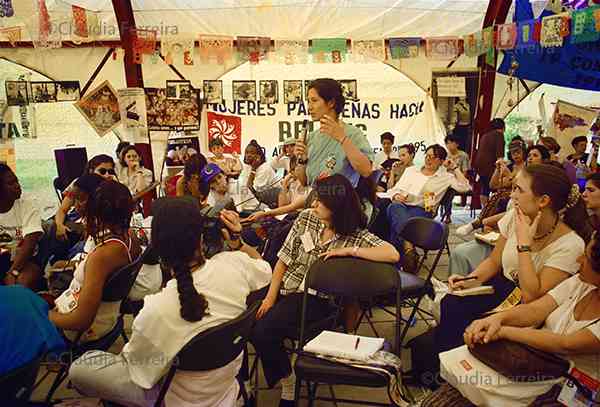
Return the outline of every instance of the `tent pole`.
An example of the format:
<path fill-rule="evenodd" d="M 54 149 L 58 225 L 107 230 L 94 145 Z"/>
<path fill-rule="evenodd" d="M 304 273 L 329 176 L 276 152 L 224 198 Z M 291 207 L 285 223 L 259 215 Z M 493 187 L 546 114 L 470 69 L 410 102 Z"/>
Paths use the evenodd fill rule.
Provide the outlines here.
<path fill-rule="evenodd" d="M 481 135 L 485 133 L 489 128 L 489 123 L 491 119 L 493 105 L 497 60 L 497 53 L 496 53 L 493 66 L 486 64 L 486 55 L 479 56 L 478 61 L 478 66 L 480 73 L 479 87 L 475 117 L 475 127 L 473 132 L 470 155 L 472 160 Z M 512 2 L 505 0 L 490 0 L 489 6 L 484 19 L 483 28 L 492 27 L 496 24 L 503 24 L 506 20 L 509 9 Z"/>
<path fill-rule="evenodd" d="M 110 48 L 105 55 L 100 63 L 95 70 L 80 92 L 81 96 L 83 96 L 87 91 L 101 70 L 104 66 L 110 56 L 111 56 L 115 49 L 114 48 Z"/>
<path fill-rule="evenodd" d="M 144 88 L 141 64 L 134 63 L 133 47 L 134 33 L 136 26 L 131 0 L 112 0 L 112 2 L 119 29 L 121 41 L 125 52 L 124 65 L 127 87 L 133 87 Z M 151 140 L 149 131 L 147 131 L 147 143 L 136 143 L 136 147 L 141 155 L 146 168 L 150 169 L 153 174 L 153 179 L 155 179 L 154 172 L 154 166 L 152 158 Z M 143 199 L 145 215 L 148 217 L 152 199 L 155 198 L 155 193 L 145 195 Z"/>

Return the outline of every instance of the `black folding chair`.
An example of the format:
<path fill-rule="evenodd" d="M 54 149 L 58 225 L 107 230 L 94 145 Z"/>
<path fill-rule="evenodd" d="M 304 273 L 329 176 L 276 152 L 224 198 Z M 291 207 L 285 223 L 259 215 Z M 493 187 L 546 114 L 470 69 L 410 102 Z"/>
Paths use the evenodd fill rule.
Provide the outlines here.
<path fill-rule="evenodd" d="M 225 366 L 237 358 L 243 351 L 256 319 L 256 314 L 261 302 L 254 302 L 248 309 L 235 319 L 200 333 L 193 338 L 179 351 L 162 383 L 159 394 L 154 406 L 161 407 L 172 380 L 177 370 L 190 371 L 209 371 Z M 240 380 L 240 388 L 245 401 L 247 401 L 247 395 L 243 384 Z"/>
<path fill-rule="evenodd" d="M 394 291 L 396 299 L 396 315 L 400 316 L 401 292 L 402 290 L 400 276 L 393 265 L 352 258 L 334 258 L 326 261 L 319 260 L 312 265 L 306 276 L 306 288 L 304 294 L 301 317 L 300 334 L 298 349 L 299 353 L 294 368 L 296 376 L 295 401 L 298 406 L 302 381 L 307 382 L 309 406 L 313 405 L 314 400 L 322 400 L 334 402 L 368 405 L 389 406 L 391 403 L 380 403 L 367 400 L 360 401 L 336 398 L 331 387 L 331 397 L 316 397 L 316 390 L 318 383 L 324 383 L 330 385 L 348 385 L 366 387 L 386 387 L 389 383 L 389 376 L 316 357 L 314 355 L 301 351 L 307 339 L 307 327 L 305 322 L 307 308 L 308 288 L 333 296 L 337 298 L 369 298 L 374 296 L 388 294 Z M 395 351 L 399 356 L 400 348 L 400 317 L 396 318 L 395 340 Z"/>
<path fill-rule="evenodd" d="M 441 222 L 447 223 L 451 223 L 452 207 L 454 198 L 457 193 L 454 189 L 448 188 L 442 197 L 442 198 L 438 207 L 438 210 Z"/>
<path fill-rule="evenodd" d="M 78 342 L 83 333 L 82 331 L 77 337 L 69 346 L 69 356 L 68 360 L 60 360 L 61 366 L 50 389 L 46 397 L 46 403 L 50 402 L 54 393 L 67 376 L 69 368 L 72 362 L 88 351 L 93 350 L 98 350 L 107 351 L 116 341 L 123 331 L 124 327 L 123 315 L 121 314 L 118 318 L 115 326 L 107 333 L 103 337 L 96 340 L 83 343 Z M 129 294 L 142 265 L 143 253 L 134 261 L 111 274 L 105 284 L 102 295 L 102 302 L 115 302 L 125 300 Z"/>
<path fill-rule="evenodd" d="M 45 352 L 43 352 L 35 358 L 26 364 L 0 376 L 0 399 L 5 406 L 26 406 L 34 388 L 34 384 L 40 367 L 41 362 L 44 358 Z"/>
<path fill-rule="evenodd" d="M 53 186 L 57 195 L 60 204 L 61 203 L 62 203 L 63 196 L 63 192 L 66 187 L 67 186 L 63 186 L 59 177 L 55 177 L 53 180 Z"/>

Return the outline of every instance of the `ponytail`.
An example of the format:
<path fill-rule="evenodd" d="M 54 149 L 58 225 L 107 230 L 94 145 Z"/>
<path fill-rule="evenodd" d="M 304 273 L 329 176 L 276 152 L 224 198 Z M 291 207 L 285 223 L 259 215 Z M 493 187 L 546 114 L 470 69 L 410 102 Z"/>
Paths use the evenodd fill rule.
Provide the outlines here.
<path fill-rule="evenodd" d="M 194 285 L 190 268 L 187 263 L 178 263 L 173 268 L 177 283 L 180 303 L 180 314 L 183 319 L 189 322 L 196 322 L 201 320 L 204 316 L 209 315 L 208 310 L 208 303 L 206 299 L 202 294 L 198 293 Z"/>
<path fill-rule="evenodd" d="M 585 203 L 581 197 L 578 197 L 577 201 L 572 205 L 568 205 L 566 206 L 563 218 L 563 222 L 573 230 L 587 243 L 589 242 L 592 236 L 594 228 L 588 215 Z"/>

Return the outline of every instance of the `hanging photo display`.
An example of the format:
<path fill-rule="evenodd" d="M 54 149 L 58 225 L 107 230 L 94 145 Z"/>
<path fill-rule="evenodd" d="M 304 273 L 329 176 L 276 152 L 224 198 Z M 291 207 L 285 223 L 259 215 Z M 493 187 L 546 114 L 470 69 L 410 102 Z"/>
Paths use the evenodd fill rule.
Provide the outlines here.
<path fill-rule="evenodd" d="M 257 101 L 257 96 L 256 81 L 249 81 L 243 80 L 241 81 L 232 81 L 233 101 Z"/>
<path fill-rule="evenodd" d="M 55 82 L 39 82 L 31 81 L 31 101 L 34 103 L 48 103 L 57 101 L 57 88 Z"/>
<path fill-rule="evenodd" d="M 222 103 L 224 99 L 223 98 L 223 84 L 221 80 L 205 80 L 203 83 L 203 98 L 205 103 Z"/>
<path fill-rule="evenodd" d="M 15 106 L 26 105 L 30 99 L 28 91 L 27 82 L 25 81 L 5 81 L 5 86 L 7 102 L 8 106 Z"/>
<path fill-rule="evenodd" d="M 185 99 L 169 99 L 166 95 L 166 89 L 150 88 L 145 88 L 146 98 L 148 130 L 163 131 L 176 129 L 191 130 L 198 130 L 200 126 L 200 107 L 198 91 L 192 88 L 192 97 Z"/>
<path fill-rule="evenodd" d="M 143 88 L 126 88 L 118 90 L 118 96 L 120 112 L 125 128 L 140 128 L 142 129 L 147 127 L 147 121 L 146 108 L 145 93 Z"/>
<path fill-rule="evenodd" d="M 165 165 L 170 168 L 175 167 L 183 167 L 189 158 L 199 152 L 200 150 L 198 137 L 183 136 L 183 137 L 168 138 L 167 143 L 167 152 L 165 160 Z"/>
<path fill-rule="evenodd" d="M 119 125 L 121 118 L 119 108 L 117 93 L 107 80 L 93 90 L 88 92 L 82 99 L 75 103 L 75 107 L 79 110 L 89 123 L 101 137 Z M 34 84 L 32 81 L 32 89 Z"/>
<path fill-rule="evenodd" d="M 278 83 L 276 80 L 259 80 L 260 88 L 260 103 L 267 104 L 275 104 L 279 102 L 279 98 Z"/>
<path fill-rule="evenodd" d="M 308 93 L 310 85 L 312 82 L 312 80 L 304 80 L 304 90 L 305 100 L 309 101 L 308 100 Z"/>
<path fill-rule="evenodd" d="M 358 101 L 357 88 L 357 80 L 339 80 L 339 81 L 341 85 L 344 98 L 349 101 Z"/>
<path fill-rule="evenodd" d="M 302 85 L 302 80 L 283 80 L 283 95 L 284 103 L 288 104 L 291 103 L 297 103 L 302 102 L 303 98 Z"/>
<path fill-rule="evenodd" d="M 60 82 L 55 82 L 56 86 L 56 99 L 58 102 L 69 101 L 78 101 L 80 98 L 80 85 L 78 81 L 58 81 Z"/>
<path fill-rule="evenodd" d="M 166 83 L 166 92 L 167 98 L 172 99 L 188 99 L 192 97 L 192 86 L 190 81 L 186 81 L 168 80 Z"/>

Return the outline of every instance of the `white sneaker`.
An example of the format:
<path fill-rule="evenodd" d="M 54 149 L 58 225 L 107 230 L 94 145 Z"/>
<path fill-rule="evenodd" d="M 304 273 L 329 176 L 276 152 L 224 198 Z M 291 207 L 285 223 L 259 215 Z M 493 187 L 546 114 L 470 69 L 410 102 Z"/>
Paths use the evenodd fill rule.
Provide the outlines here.
<path fill-rule="evenodd" d="M 456 230 L 456 234 L 460 236 L 466 236 L 472 232 L 473 232 L 474 228 L 473 229 L 472 223 L 468 223 L 457 228 Z"/>

